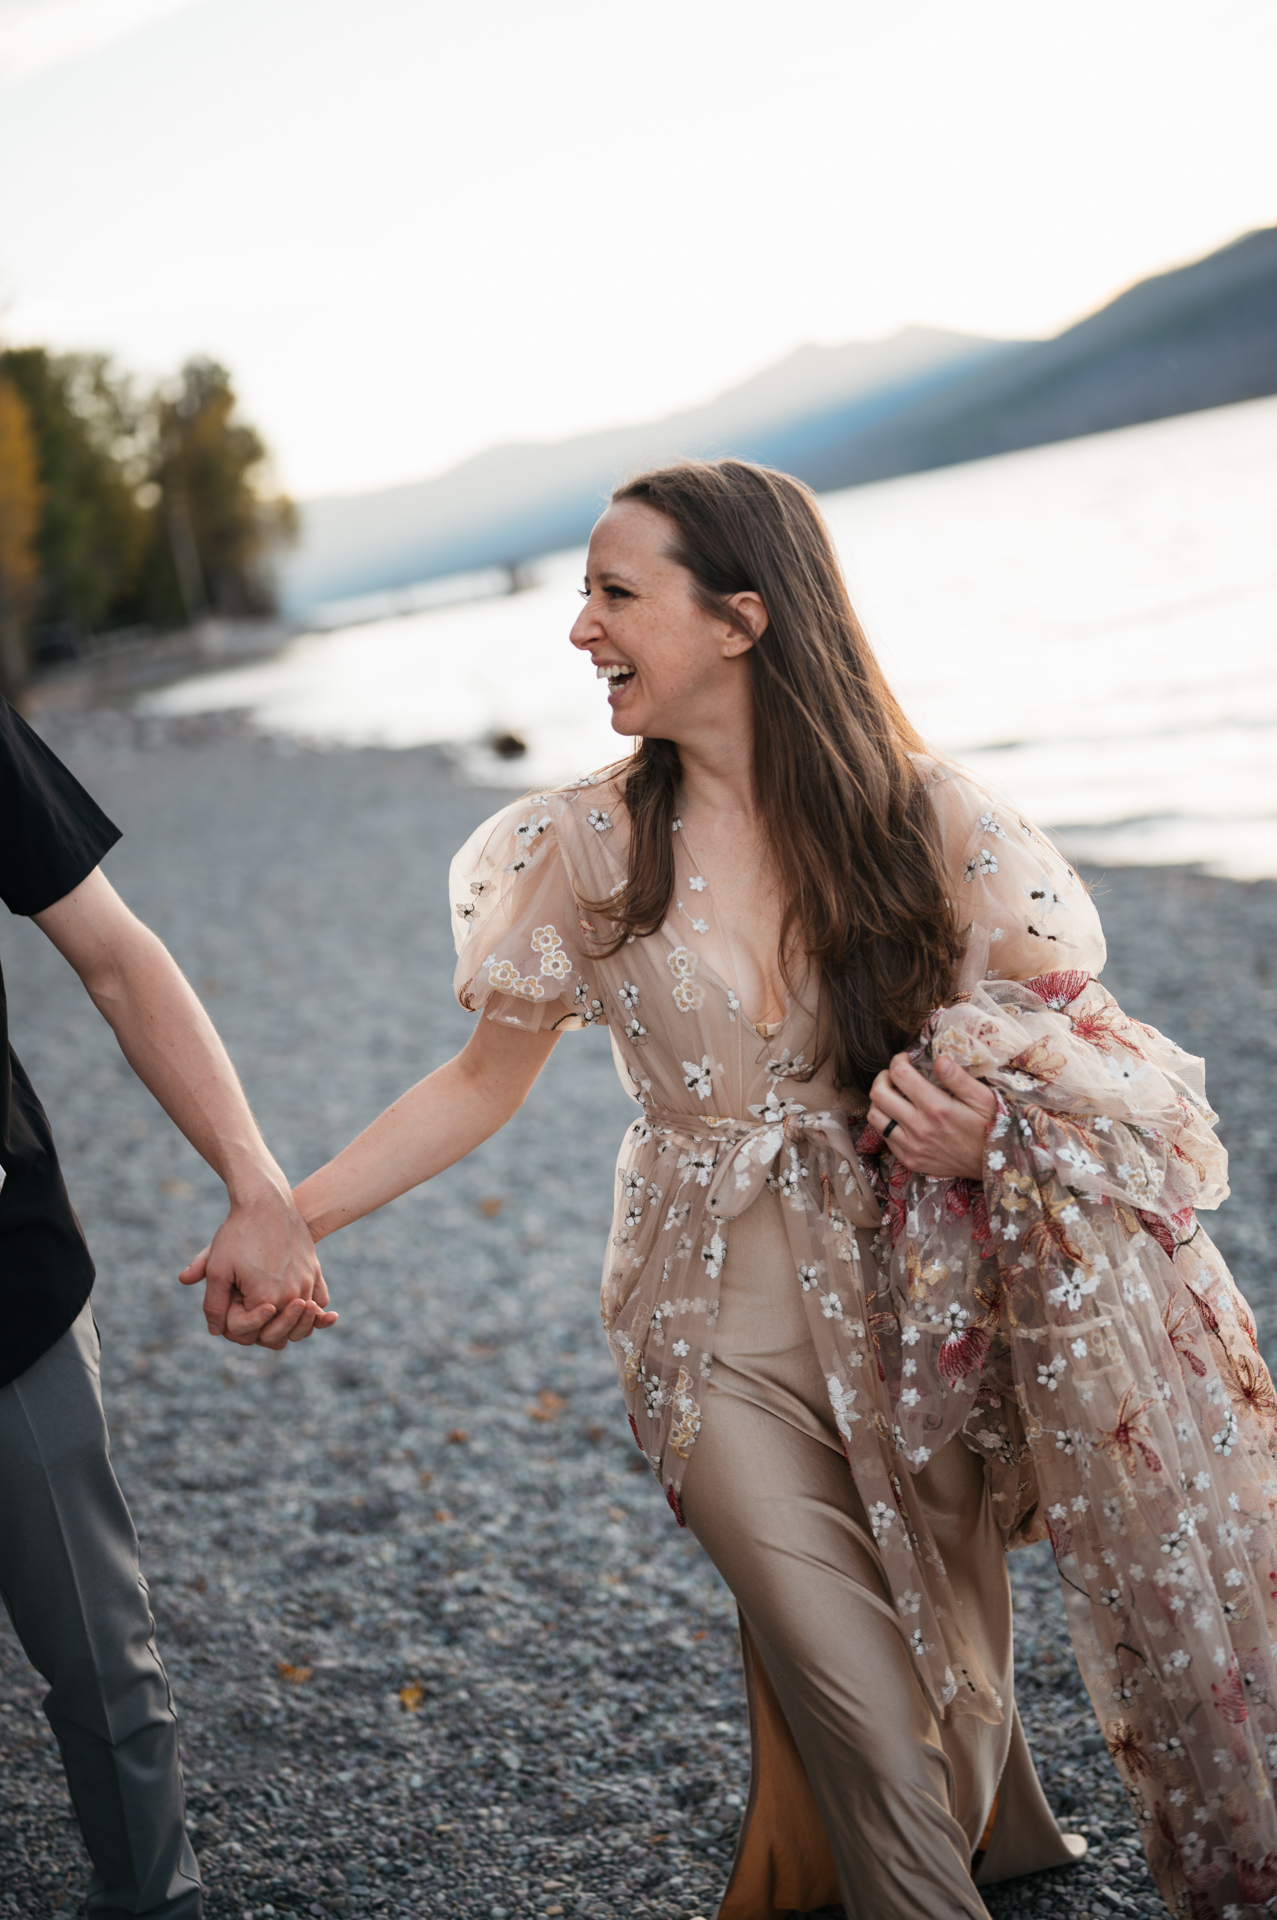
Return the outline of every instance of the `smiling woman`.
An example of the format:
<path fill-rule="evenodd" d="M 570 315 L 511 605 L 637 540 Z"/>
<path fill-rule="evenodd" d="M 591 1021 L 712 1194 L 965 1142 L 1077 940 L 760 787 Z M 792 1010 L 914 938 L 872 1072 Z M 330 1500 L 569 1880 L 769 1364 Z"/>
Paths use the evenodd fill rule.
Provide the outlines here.
<path fill-rule="evenodd" d="M 690 817 L 683 823 L 709 855 L 721 851 L 741 877 L 735 962 L 763 992 L 750 997 L 764 1016 L 783 1001 L 794 965 L 821 965 L 822 1042 L 839 1085 L 866 1089 L 884 1060 L 909 1042 L 945 992 L 961 951 L 949 901 L 939 820 L 908 758 L 923 748 L 885 681 L 848 599 L 834 549 L 811 495 L 791 480 L 745 462 L 684 463 L 626 483 L 592 534 L 586 604 L 571 633 L 609 678 L 613 726 L 644 740 L 626 780 L 632 852 L 626 888 L 609 906 L 613 946 L 655 933 L 666 915 L 674 878 L 673 824 L 688 757 L 733 761 L 742 739 L 751 743 L 752 792 L 738 819 Z M 729 881 L 724 873 L 714 888 L 721 913 L 728 911 Z M 734 845 L 718 849 L 724 826 Z"/>
<path fill-rule="evenodd" d="M 1097 913 L 1075 872 L 1014 808 L 923 751 L 863 641 L 813 498 L 798 482 L 734 460 L 665 468 L 622 489 L 595 529 L 574 640 L 605 677 L 615 731 L 642 736 L 632 757 L 563 789 L 529 795 L 480 827 L 452 864 L 459 1001 L 481 1016 L 464 1051 L 410 1090 L 296 1194 L 317 1240 L 442 1170 L 496 1131 L 521 1103 L 561 1032 L 607 1024 L 622 1079 L 641 1109 L 620 1151 L 601 1306 L 634 1437 L 675 1511 L 709 1553 L 739 1602 L 753 1741 L 753 1784 L 720 1920 L 768 1920 L 842 1900 L 851 1920 L 980 1920 L 978 1885 L 1077 1860 L 1086 1843 L 1061 1833 L 1036 1778 L 1015 1707 L 1006 1548 L 1050 1537 L 1088 1690 L 1135 1805 L 1158 1886 L 1174 1911 L 1223 1920 L 1277 1896 L 1277 1829 L 1267 1756 L 1277 1749 L 1277 1405 L 1246 1308 L 1194 1214 L 1227 1191 L 1199 1063 L 1124 1015 L 1095 979 L 1106 955 Z"/>

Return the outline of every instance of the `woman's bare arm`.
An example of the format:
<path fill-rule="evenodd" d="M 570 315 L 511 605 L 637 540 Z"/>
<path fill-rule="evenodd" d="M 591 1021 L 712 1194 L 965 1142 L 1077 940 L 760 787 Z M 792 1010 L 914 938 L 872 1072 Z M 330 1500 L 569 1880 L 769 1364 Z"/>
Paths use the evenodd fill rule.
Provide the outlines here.
<path fill-rule="evenodd" d="M 380 1207 L 458 1161 L 501 1128 L 522 1105 L 559 1036 L 545 1032 L 533 1034 L 480 1017 L 464 1050 L 407 1091 L 331 1161 L 311 1175 L 295 1190 L 294 1198 L 316 1241 Z"/>

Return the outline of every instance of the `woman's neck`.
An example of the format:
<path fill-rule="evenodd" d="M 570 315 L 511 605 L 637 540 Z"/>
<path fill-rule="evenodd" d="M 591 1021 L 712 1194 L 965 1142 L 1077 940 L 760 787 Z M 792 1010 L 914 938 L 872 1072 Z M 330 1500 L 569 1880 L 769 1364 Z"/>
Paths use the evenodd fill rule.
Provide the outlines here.
<path fill-rule="evenodd" d="M 683 812 L 695 818 L 712 818 L 723 821 L 732 820 L 753 826 L 758 817 L 752 762 L 752 741 L 723 740 L 710 743 L 699 741 L 691 745 L 679 743 L 680 774 L 679 803 Z"/>

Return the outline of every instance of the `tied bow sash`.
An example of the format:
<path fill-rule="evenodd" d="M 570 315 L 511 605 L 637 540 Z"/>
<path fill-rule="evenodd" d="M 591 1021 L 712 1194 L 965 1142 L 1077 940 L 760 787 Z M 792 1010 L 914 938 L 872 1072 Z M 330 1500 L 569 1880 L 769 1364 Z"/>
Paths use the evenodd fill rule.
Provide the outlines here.
<path fill-rule="evenodd" d="M 875 1231 L 881 1223 L 881 1213 L 853 1141 L 853 1116 L 841 1111 L 808 1112 L 796 1103 L 771 1100 L 758 1120 L 650 1110 L 648 1119 L 654 1133 L 675 1139 L 684 1149 L 679 1161 L 684 1178 L 708 1189 L 705 1204 L 711 1219 L 724 1223 L 741 1216 L 770 1180 L 781 1185 L 808 1177 L 800 1149 L 806 1144 L 822 1151 L 820 1212 L 836 1203 L 852 1227 Z"/>

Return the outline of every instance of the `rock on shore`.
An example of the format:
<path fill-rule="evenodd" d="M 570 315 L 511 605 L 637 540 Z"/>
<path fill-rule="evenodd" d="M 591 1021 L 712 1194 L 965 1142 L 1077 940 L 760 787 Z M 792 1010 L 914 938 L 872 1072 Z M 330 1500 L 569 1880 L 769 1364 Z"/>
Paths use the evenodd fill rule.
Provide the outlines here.
<path fill-rule="evenodd" d="M 747 1783 L 747 1742 L 731 1600 L 635 1456 L 596 1314 L 615 1147 L 633 1109 L 617 1084 L 605 1034 L 568 1035 L 512 1125 L 465 1164 L 324 1246 L 339 1327 L 280 1357 L 210 1341 L 175 1272 L 218 1223 L 220 1187 L 133 1079 L 75 979 L 31 926 L 2 928 L 15 1043 L 46 1102 L 99 1267 L 95 1298 L 117 1467 L 138 1522 L 160 1639 L 183 1719 L 192 1830 L 217 1920 L 279 1915 L 709 1917 L 721 1892 Z M 395 1095 L 462 1044 L 470 1021 L 451 1001 L 446 865 L 456 845 L 503 798 L 457 788 L 432 753 L 292 754 L 218 726 L 185 743 L 107 719 L 54 741 L 126 833 L 106 868 L 127 899 L 171 946 L 224 1034 L 270 1142 L 294 1178 L 328 1157 Z M 1213 1223 L 1271 1343 L 1277 1328 L 1267 1237 L 1277 1145 L 1272 1109 L 1277 891 L 1170 872 L 1117 872 L 1099 896 L 1113 955 L 1106 979 L 1127 1007 L 1204 1053 L 1234 1164 L 1235 1197 Z M 1094 1843 L 1084 1867 L 988 1893 L 995 1916 L 1161 1913 L 1072 1663 L 1050 1563 L 1036 1550 L 1015 1557 L 1021 1705 L 1052 1800 Z M 86 1870 L 35 1676 L 6 1626 L 0 1645 L 0 1916 L 79 1912 Z"/>

